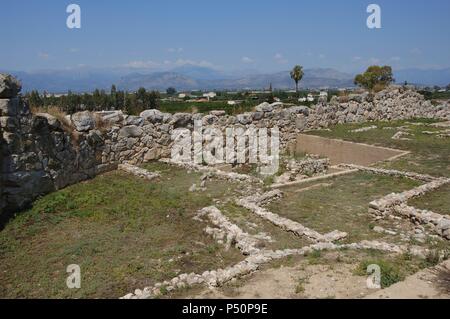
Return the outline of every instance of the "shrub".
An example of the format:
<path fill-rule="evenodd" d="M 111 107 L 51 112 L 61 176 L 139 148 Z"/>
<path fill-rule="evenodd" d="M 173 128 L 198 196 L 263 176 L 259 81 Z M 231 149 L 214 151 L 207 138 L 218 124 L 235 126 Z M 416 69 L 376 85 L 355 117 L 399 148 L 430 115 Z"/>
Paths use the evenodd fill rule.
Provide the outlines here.
<path fill-rule="evenodd" d="M 392 285 L 405 279 L 404 273 L 400 270 L 399 265 L 395 264 L 395 263 L 379 259 L 375 260 L 366 260 L 361 262 L 355 270 L 355 274 L 363 276 L 369 275 L 367 272 L 367 267 L 372 264 L 379 265 L 381 272 L 381 287 L 384 288 L 388 287 Z"/>

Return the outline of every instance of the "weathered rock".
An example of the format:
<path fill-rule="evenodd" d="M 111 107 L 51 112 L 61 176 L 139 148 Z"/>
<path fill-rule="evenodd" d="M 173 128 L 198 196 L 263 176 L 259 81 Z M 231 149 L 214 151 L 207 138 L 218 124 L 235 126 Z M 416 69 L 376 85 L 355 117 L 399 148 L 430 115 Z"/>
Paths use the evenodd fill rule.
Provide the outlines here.
<path fill-rule="evenodd" d="M 163 118 L 163 113 L 158 110 L 154 109 L 149 109 L 151 110 L 146 110 L 140 113 L 140 117 L 152 123 L 162 122 L 164 117 Z"/>
<path fill-rule="evenodd" d="M 273 111 L 273 107 L 267 102 L 264 102 L 254 108 L 258 112 L 271 112 Z"/>
<path fill-rule="evenodd" d="M 53 129 L 58 130 L 62 128 L 62 126 L 59 120 L 55 117 L 47 113 L 37 113 L 36 116 L 42 117 L 46 119 L 48 123 Z"/>
<path fill-rule="evenodd" d="M 142 126 L 144 122 L 144 118 L 138 116 L 134 116 L 130 115 L 131 116 L 127 116 L 125 120 L 125 124 L 127 125 Z"/>
<path fill-rule="evenodd" d="M 0 98 L 4 99 L 5 98 L 13 98 L 17 96 L 20 91 L 22 87 L 22 86 L 19 80 L 12 76 L 7 74 L 0 73 Z"/>
<path fill-rule="evenodd" d="M 128 125 L 130 126 L 125 126 L 121 128 L 119 132 L 119 136 L 124 138 L 133 137 L 140 137 L 143 133 L 143 132 L 142 128 L 138 127 L 135 125 Z"/>
<path fill-rule="evenodd" d="M 124 115 L 122 111 L 103 111 L 99 112 L 95 112 L 94 115 L 100 117 L 101 120 L 109 124 L 109 125 L 120 124 L 121 124 L 124 118 Z"/>
<path fill-rule="evenodd" d="M 252 123 L 252 114 L 250 113 L 243 113 L 245 114 L 240 114 L 237 116 L 237 120 L 240 124 L 245 125 Z"/>
<path fill-rule="evenodd" d="M 88 131 L 95 128 L 95 121 L 94 117 L 92 113 L 88 111 L 83 111 L 85 112 L 80 112 L 76 113 L 71 116 L 71 120 L 76 130 L 80 132 Z"/>
<path fill-rule="evenodd" d="M 210 111 L 210 113 L 211 115 L 219 117 L 227 115 L 225 114 L 227 113 L 223 110 L 212 110 L 214 111 Z"/>
<path fill-rule="evenodd" d="M 219 120 L 217 116 L 213 115 L 207 115 L 203 117 L 202 122 L 203 120 L 203 125 L 211 125 L 215 123 Z"/>
<path fill-rule="evenodd" d="M 18 98 L 12 98 L 8 99 L 0 99 L 0 113 L 4 116 L 17 116 L 20 110 L 20 99 Z"/>
<path fill-rule="evenodd" d="M 177 113 L 172 116 L 171 124 L 172 123 L 174 127 L 174 128 L 187 127 L 190 123 L 191 125 L 192 118 L 192 114 L 188 113 Z"/>

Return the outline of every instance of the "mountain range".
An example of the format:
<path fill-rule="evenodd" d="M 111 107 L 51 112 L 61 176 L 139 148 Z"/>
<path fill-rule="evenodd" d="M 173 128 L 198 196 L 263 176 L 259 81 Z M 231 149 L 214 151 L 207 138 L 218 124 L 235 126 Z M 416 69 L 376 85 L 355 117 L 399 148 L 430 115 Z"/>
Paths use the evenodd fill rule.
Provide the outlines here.
<path fill-rule="evenodd" d="M 268 88 L 271 84 L 274 89 L 294 89 L 294 83 L 290 77 L 288 70 L 271 73 L 258 73 L 254 70 L 243 71 L 238 73 L 226 73 L 212 68 L 189 65 L 185 65 L 166 71 L 150 72 L 146 70 L 139 70 L 124 68 L 97 68 L 83 67 L 61 70 L 46 70 L 30 72 L 12 71 L 2 70 L 17 76 L 22 82 L 24 92 L 35 90 L 56 93 L 63 93 L 69 90 L 76 92 L 92 92 L 95 88 L 109 90 L 113 83 L 120 89 L 133 91 L 141 87 L 151 90 L 158 90 L 163 91 L 170 87 L 175 87 L 178 91 L 197 90 L 228 90 L 261 89 Z M 329 68 L 312 68 L 304 70 L 304 76 L 300 83 L 301 88 L 320 88 L 324 87 L 335 88 L 352 87 L 354 75 Z M 444 86 L 450 84 L 450 68 L 436 70 L 411 69 L 395 70 L 394 76 L 398 84 L 406 81 L 411 84 L 424 85 L 437 85 Z"/>

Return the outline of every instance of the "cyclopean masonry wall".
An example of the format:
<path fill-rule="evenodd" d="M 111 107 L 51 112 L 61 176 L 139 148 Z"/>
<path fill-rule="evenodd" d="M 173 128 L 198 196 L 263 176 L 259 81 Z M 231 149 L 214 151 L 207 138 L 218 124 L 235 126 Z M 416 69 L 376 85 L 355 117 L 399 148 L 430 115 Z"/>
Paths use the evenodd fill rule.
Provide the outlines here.
<path fill-rule="evenodd" d="M 296 138 L 298 133 L 310 129 L 324 128 L 337 123 L 360 122 L 375 120 L 393 120 L 420 117 L 450 120 L 450 107 L 446 104 L 434 106 L 421 95 L 408 88 L 400 87 L 391 87 L 371 97 L 366 94 L 349 96 L 349 101 L 340 103 L 339 99 L 333 98 L 329 104 L 319 104 L 311 108 L 300 106 L 284 107 L 282 103 L 264 103 L 256 107 L 255 111 L 233 116 L 225 115 L 225 111 L 212 111 L 208 115 L 185 113 L 169 114 L 154 110 L 146 110 L 138 116 L 125 115 L 120 111 L 99 112 L 94 114 L 89 112 L 80 112 L 67 117 L 63 123 L 49 114 L 32 114 L 27 105 L 18 95 L 21 85 L 12 77 L 0 75 L 0 108 L 1 170 L 0 179 L 1 183 L 0 218 L 4 220 L 13 213 L 26 207 L 39 196 L 95 176 L 100 173 L 115 169 L 122 163 L 136 164 L 157 159 L 170 157 L 172 143 L 171 134 L 178 128 L 193 129 L 194 120 L 202 120 L 204 127 L 216 127 L 223 130 L 228 126 L 240 126 L 245 129 L 253 126 L 259 128 L 279 127 L 282 149 L 290 141 Z M 97 118 L 101 118 L 102 129 L 96 128 Z"/>

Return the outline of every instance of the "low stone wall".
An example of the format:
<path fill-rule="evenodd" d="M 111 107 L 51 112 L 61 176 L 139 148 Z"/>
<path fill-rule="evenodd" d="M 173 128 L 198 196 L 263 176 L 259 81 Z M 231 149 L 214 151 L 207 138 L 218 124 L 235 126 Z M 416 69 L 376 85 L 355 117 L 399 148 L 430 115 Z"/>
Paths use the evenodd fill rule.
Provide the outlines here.
<path fill-rule="evenodd" d="M 399 215 L 409 219 L 416 224 L 429 226 L 432 230 L 440 236 L 446 239 L 450 240 L 450 219 L 448 216 L 435 213 L 431 211 L 418 209 L 407 205 L 403 203 L 393 207 L 393 212 Z"/>
<path fill-rule="evenodd" d="M 208 115 L 184 113 L 170 114 L 154 110 L 146 110 L 138 116 L 126 115 L 119 111 L 101 112 L 96 113 L 82 112 L 74 114 L 63 119 L 58 119 L 48 114 L 32 114 L 27 105 L 19 96 L 20 84 L 12 77 L 0 75 L 0 104 L 1 174 L 0 219 L 4 219 L 12 213 L 27 207 L 33 200 L 39 196 L 95 176 L 100 173 L 117 168 L 118 163 L 138 164 L 147 161 L 170 157 L 172 143 L 171 134 L 179 128 L 193 129 L 195 120 L 201 120 L 204 128 L 213 127 L 224 129 L 228 126 L 239 126 L 245 129 L 251 127 L 280 128 L 281 148 L 286 147 L 287 143 L 295 139 L 299 133 L 308 129 L 317 129 L 340 123 L 380 120 L 406 119 L 418 117 L 450 119 L 450 110 L 448 105 L 434 106 L 419 94 L 401 87 L 393 87 L 377 94 L 372 99 L 365 95 L 354 97 L 349 102 L 341 103 L 335 98 L 328 104 L 320 104 L 310 108 L 303 106 L 293 106 L 285 109 L 281 103 L 268 104 L 264 103 L 256 107 L 254 112 L 249 112 L 235 116 L 228 116 L 222 111 L 213 111 Z"/>

